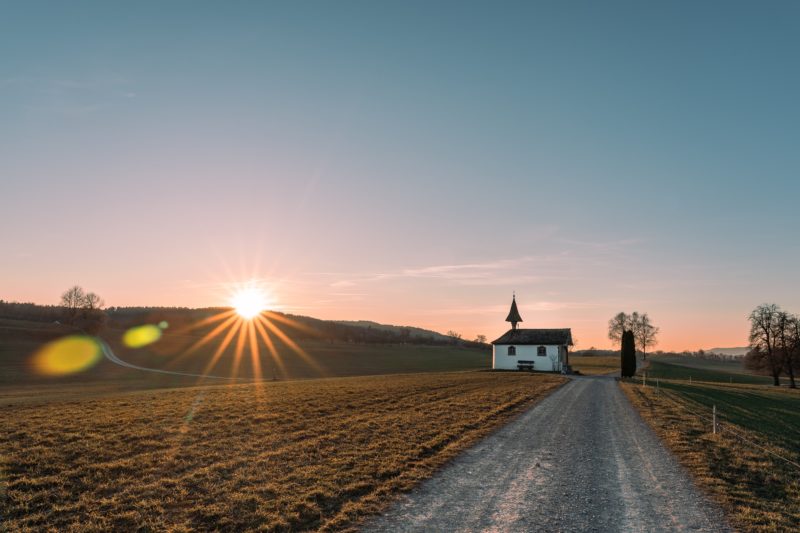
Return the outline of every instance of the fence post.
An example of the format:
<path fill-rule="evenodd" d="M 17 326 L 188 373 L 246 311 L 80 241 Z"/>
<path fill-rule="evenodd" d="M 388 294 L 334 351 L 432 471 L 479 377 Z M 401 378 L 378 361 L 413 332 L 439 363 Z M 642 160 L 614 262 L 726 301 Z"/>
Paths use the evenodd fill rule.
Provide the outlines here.
<path fill-rule="evenodd" d="M 660 379 L 656 378 L 656 394 L 660 393 L 659 392 L 659 380 Z"/>
<path fill-rule="evenodd" d="M 646 381 L 647 379 L 647 375 L 646 370 L 643 374 L 643 386 L 646 387 L 647 385 Z"/>
<path fill-rule="evenodd" d="M 716 413 L 716 405 L 713 405 L 712 412 L 713 434 L 717 433 L 716 428 L 717 430 Z"/>

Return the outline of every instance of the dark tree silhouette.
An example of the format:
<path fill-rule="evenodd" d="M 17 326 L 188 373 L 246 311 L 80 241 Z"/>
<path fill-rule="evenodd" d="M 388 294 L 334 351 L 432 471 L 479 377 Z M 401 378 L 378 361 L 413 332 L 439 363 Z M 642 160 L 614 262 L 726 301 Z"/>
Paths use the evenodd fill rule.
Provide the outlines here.
<path fill-rule="evenodd" d="M 795 336 L 797 319 L 798 318 L 785 311 L 779 311 L 776 316 L 776 345 L 779 351 L 779 356 L 782 361 L 783 368 L 789 378 L 790 384 L 790 388 L 796 388 L 795 377 L 796 363 L 797 357 L 798 341 Z"/>
<path fill-rule="evenodd" d="M 60 303 L 64 310 L 64 314 L 63 319 L 65 323 L 72 324 L 76 321 L 80 310 L 84 307 L 85 298 L 85 294 L 81 286 L 75 285 L 62 294 Z"/>
<path fill-rule="evenodd" d="M 778 344 L 780 308 L 775 304 L 762 304 L 752 311 L 749 317 L 751 328 L 749 339 L 751 351 L 755 356 L 763 357 L 773 379 L 773 386 L 780 386 L 780 375 L 784 367 Z"/>
<path fill-rule="evenodd" d="M 630 328 L 630 316 L 623 312 L 618 312 L 613 318 L 609 320 L 608 329 L 608 336 L 614 345 L 621 343 L 623 333 Z"/>
<path fill-rule="evenodd" d="M 636 371 L 635 346 L 635 340 L 633 332 L 630 329 L 623 332 L 621 339 L 621 377 L 633 377 Z"/>
<path fill-rule="evenodd" d="M 102 330 L 107 320 L 107 316 L 102 309 L 104 303 L 98 295 L 92 292 L 86 293 L 80 286 L 75 285 L 63 293 L 61 297 L 61 306 L 63 309 L 63 319 L 65 323 L 76 327 L 90 334 L 96 334 Z"/>

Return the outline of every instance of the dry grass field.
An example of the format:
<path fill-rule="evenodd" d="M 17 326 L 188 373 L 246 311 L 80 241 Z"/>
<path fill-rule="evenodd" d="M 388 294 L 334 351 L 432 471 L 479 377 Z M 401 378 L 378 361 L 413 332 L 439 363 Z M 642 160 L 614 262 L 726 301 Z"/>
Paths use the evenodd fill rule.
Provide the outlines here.
<path fill-rule="evenodd" d="M 632 383 L 622 383 L 623 389 L 645 419 L 694 476 L 700 485 L 725 508 L 734 526 L 743 531 L 787 532 L 800 530 L 800 469 L 778 458 L 782 456 L 800 465 L 800 393 L 786 389 L 777 389 L 756 385 L 661 381 L 658 390 L 652 386 L 645 387 Z M 718 409 L 721 433 L 713 435 L 710 409 L 715 405 Z M 733 431 L 752 441 L 748 443 L 734 436 Z"/>
<path fill-rule="evenodd" d="M 5 529 L 66 531 L 159 530 L 261 530 L 266 531 L 339 530 L 352 528 L 360 519 L 383 508 L 397 492 L 409 490 L 455 454 L 561 384 L 562 377 L 523 373 L 464 372 L 329 379 L 132 392 L 104 398 L 53 401 L 43 404 L 3 404 L 0 397 L 0 515 Z"/>
<path fill-rule="evenodd" d="M 570 355 L 570 363 L 574 370 L 578 370 L 585 375 L 591 375 L 608 374 L 614 372 L 618 372 L 620 368 L 620 357 L 594 356 L 578 356 Z"/>

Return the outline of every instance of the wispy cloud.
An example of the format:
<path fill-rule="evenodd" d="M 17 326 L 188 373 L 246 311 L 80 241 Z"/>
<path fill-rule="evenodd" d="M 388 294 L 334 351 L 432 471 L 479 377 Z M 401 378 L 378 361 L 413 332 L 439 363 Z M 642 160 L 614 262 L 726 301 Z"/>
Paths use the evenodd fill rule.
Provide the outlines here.
<path fill-rule="evenodd" d="M 23 84 L 27 81 L 27 78 L 22 76 L 11 76 L 0 79 L 0 89 L 8 88 L 16 86 Z"/>
<path fill-rule="evenodd" d="M 360 284 L 407 278 L 426 279 L 436 279 L 449 283 L 474 286 L 488 286 L 521 283 L 537 283 L 557 279 L 570 279 L 562 275 L 555 275 L 549 272 L 554 264 L 561 263 L 565 260 L 564 256 L 556 254 L 532 255 L 515 258 L 507 258 L 491 261 L 454 264 L 443 264 L 408 268 L 392 271 L 368 274 L 333 281 L 330 286 L 335 288 L 352 287 Z M 537 267 L 541 272 L 526 272 Z"/>
<path fill-rule="evenodd" d="M 131 90 L 130 81 L 121 76 L 113 74 L 106 74 L 74 78 L 53 78 L 22 75 L 12 76 L 0 79 L 0 90 L 18 92 L 23 99 L 21 108 L 37 112 L 53 113 L 73 117 L 88 115 L 113 106 L 124 99 L 129 100 L 136 97 L 137 93 Z"/>
<path fill-rule="evenodd" d="M 447 316 L 464 315 L 474 315 L 497 316 L 503 315 L 508 312 L 508 304 L 501 305 L 481 306 L 465 306 L 442 308 L 426 309 L 421 311 L 422 314 L 441 315 Z M 519 306 L 520 312 L 540 312 L 570 309 L 593 309 L 601 307 L 598 303 L 590 302 L 566 301 L 536 301 Z"/>
<path fill-rule="evenodd" d="M 622 239 L 606 241 L 589 241 L 569 239 L 557 239 L 557 242 L 563 243 L 569 245 L 601 251 L 617 251 L 644 243 L 644 239 L 634 238 L 630 238 L 626 239 Z"/>

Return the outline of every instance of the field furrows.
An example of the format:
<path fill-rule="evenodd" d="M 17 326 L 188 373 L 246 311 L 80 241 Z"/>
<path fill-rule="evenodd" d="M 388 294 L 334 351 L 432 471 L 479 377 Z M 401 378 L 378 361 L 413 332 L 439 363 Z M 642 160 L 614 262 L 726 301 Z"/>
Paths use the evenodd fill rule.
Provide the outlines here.
<path fill-rule="evenodd" d="M 408 490 L 455 453 L 561 383 L 563 379 L 553 376 L 486 373 L 455 373 L 209 387 L 120 396 L 98 400 L 1 408 L 0 419 L 7 431 L 0 436 L 4 457 L 5 493 L 1 511 L 10 529 L 49 526 L 64 529 L 236 529 L 296 530 L 346 526 L 381 508 L 398 490 Z"/>

